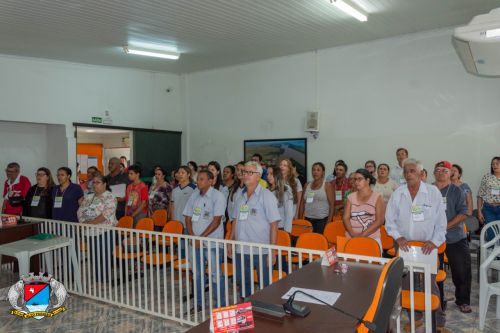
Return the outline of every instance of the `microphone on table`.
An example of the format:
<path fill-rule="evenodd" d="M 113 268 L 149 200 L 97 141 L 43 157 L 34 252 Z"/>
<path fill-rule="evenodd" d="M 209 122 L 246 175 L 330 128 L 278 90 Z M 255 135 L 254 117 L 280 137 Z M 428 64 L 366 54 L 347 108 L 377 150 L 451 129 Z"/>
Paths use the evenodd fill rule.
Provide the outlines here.
<path fill-rule="evenodd" d="M 308 306 L 298 304 L 294 304 L 294 299 L 296 294 L 299 293 L 303 294 L 331 308 L 347 316 L 357 320 L 359 324 L 364 324 L 366 328 L 370 331 L 376 331 L 376 324 L 372 322 L 367 321 L 343 310 L 339 308 L 329 304 L 318 298 L 314 296 L 304 292 L 300 290 L 296 290 L 283 305 L 285 312 L 292 315 L 302 317 L 306 317 L 311 311 Z"/>

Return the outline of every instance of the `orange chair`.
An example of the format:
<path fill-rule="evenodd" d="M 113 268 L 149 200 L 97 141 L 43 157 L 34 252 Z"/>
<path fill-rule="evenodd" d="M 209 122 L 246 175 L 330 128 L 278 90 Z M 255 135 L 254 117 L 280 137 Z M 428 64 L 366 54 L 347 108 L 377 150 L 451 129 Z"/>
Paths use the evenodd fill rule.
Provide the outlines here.
<path fill-rule="evenodd" d="M 233 225 L 233 221 L 231 220 L 229 220 L 226 224 L 226 234 L 228 230 L 230 232 L 232 229 Z"/>
<path fill-rule="evenodd" d="M 348 239 L 347 237 L 343 236 L 337 236 L 336 247 L 336 251 L 340 253 L 343 253 L 345 248 L 345 244 L 347 243 Z"/>
<path fill-rule="evenodd" d="M 330 247 L 334 245 L 336 245 L 338 236 L 345 236 L 345 228 L 343 222 L 335 221 L 334 222 L 328 223 L 325 227 L 323 234 L 327 239 Z"/>
<path fill-rule="evenodd" d="M 128 259 L 140 257 L 144 254 L 140 248 L 140 245 L 142 245 L 142 233 L 139 233 L 138 238 L 139 236 L 139 244 L 136 243 L 136 236 L 131 234 L 131 237 L 126 237 L 123 242 L 125 242 L 130 246 L 134 246 L 138 249 L 135 250 L 127 251 L 117 245 L 115 249 L 114 255 L 119 259 Z M 137 224 L 135 228 L 137 230 L 153 231 L 154 227 L 154 221 L 150 218 L 142 218 Z M 145 236 L 146 239 L 150 237 L 147 233 Z"/>
<path fill-rule="evenodd" d="M 332 222 L 342 222 L 343 224 L 343 216 L 341 215 L 333 215 L 332 218 Z"/>
<path fill-rule="evenodd" d="M 381 236 L 382 249 L 386 251 L 387 251 L 394 248 L 394 239 L 390 236 L 388 234 L 386 230 L 384 225 L 383 224 L 380 228 Z"/>
<path fill-rule="evenodd" d="M 292 221 L 292 228 L 291 235 L 295 237 L 299 237 L 301 235 L 305 233 L 311 233 L 313 232 L 313 228 L 312 223 L 306 220 L 302 219 L 297 219 Z"/>
<path fill-rule="evenodd" d="M 167 215 L 168 217 L 167 210 L 165 209 L 157 209 L 159 210 L 155 210 L 152 215 L 151 218 L 154 222 L 154 226 L 157 227 L 164 227 L 167 222 Z"/>
<path fill-rule="evenodd" d="M 315 233 L 305 233 L 300 235 L 297 241 L 296 248 L 309 249 L 325 251 L 328 250 L 328 242 L 325 236 L 321 234 Z M 309 259 L 309 255 L 304 254 L 304 259 L 302 258 L 302 254 L 292 257 L 292 263 L 298 263 L 303 261 Z M 312 255 L 312 260 L 316 259 L 320 257 L 319 255 Z"/>
<path fill-rule="evenodd" d="M 173 234 L 182 234 L 183 232 L 183 227 L 182 223 L 178 221 L 173 220 L 168 222 L 163 226 L 162 233 Z M 158 243 L 162 245 L 163 245 L 163 241 L 164 237 L 160 236 L 158 236 Z M 165 237 L 165 244 L 168 246 L 170 243 L 170 237 Z M 173 240 L 174 244 L 177 244 L 179 240 L 178 237 L 174 237 Z M 156 240 L 156 236 L 154 236 L 152 240 Z"/>
<path fill-rule="evenodd" d="M 120 218 L 116 226 L 116 227 L 121 228 L 127 228 L 132 229 L 134 220 L 133 219 L 131 216 L 124 216 Z"/>
<path fill-rule="evenodd" d="M 376 289 L 371 304 L 362 319 L 366 322 L 370 322 L 376 325 L 376 332 L 388 332 L 389 328 L 391 315 L 394 309 L 394 305 L 398 300 L 399 293 L 402 283 L 401 277 L 403 273 L 404 264 L 402 258 L 392 258 L 384 267 L 379 277 Z M 371 332 L 365 325 L 364 323 L 360 323 L 357 329 L 357 333 L 366 333 Z"/>
<path fill-rule="evenodd" d="M 150 231 L 154 231 L 154 223 L 153 219 L 149 218 L 143 218 L 141 219 L 140 219 L 134 229 L 139 230 Z M 145 238 L 149 238 L 149 234 L 147 234 L 146 233 Z M 139 233 L 139 237 L 141 237 L 143 233 Z"/>
<path fill-rule="evenodd" d="M 347 253 L 375 257 L 381 257 L 381 252 L 380 247 L 377 241 L 372 238 L 368 237 L 356 237 L 349 239 L 345 245 L 343 253 Z"/>

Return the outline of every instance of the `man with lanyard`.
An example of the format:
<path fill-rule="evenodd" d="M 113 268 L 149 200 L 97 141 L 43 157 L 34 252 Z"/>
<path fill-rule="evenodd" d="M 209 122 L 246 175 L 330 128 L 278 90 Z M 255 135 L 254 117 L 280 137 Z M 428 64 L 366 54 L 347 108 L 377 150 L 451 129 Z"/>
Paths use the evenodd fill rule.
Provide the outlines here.
<path fill-rule="evenodd" d="M 451 183 L 450 177 L 452 165 L 449 161 L 442 161 L 435 164 L 434 174 L 436 182 L 433 184 L 441 191 L 443 203 L 445 206 L 447 219 L 446 248 L 446 252 L 451 270 L 453 283 L 455 286 L 455 301 L 461 312 L 466 313 L 472 312 L 470 305 L 471 281 L 471 257 L 466 235 L 463 228 L 464 222 L 467 217 L 468 210 L 465 197 L 465 193 L 457 186 Z"/>
<path fill-rule="evenodd" d="M 403 174 L 403 166 L 402 164 L 404 160 L 408 158 L 408 150 L 405 148 L 398 148 L 396 152 L 397 161 L 398 163 L 391 168 L 390 173 L 390 178 L 395 181 L 398 185 L 404 185 L 406 181 L 405 182 L 405 178 Z"/>
<path fill-rule="evenodd" d="M 245 242 L 265 244 L 277 244 L 277 236 L 278 224 L 281 218 L 279 213 L 277 200 L 274 194 L 267 189 L 263 188 L 259 183 L 262 173 L 262 167 L 258 162 L 251 161 L 246 163 L 243 171 L 245 187 L 234 206 L 234 215 L 235 219 L 231 232 L 230 239 Z M 240 296 L 245 297 L 252 293 L 251 277 L 255 268 L 262 288 L 269 285 L 269 269 L 274 265 L 276 258 L 275 252 L 271 255 L 273 259 L 269 260 L 268 250 L 263 249 L 261 258 L 259 255 L 259 250 L 257 247 L 237 246 L 235 255 L 236 263 L 236 276 L 237 282 L 240 286 Z M 253 255 L 253 267 L 251 267 L 251 252 Z M 244 274 L 244 285 L 242 285 L 242 270 Z M 232 257 L 232 248 L 230 247 L 228 253 Z M 262 272 L 260 265 L 262 265 Z"/>
<path fill-rule="evenodd" d="M 125 215 L 125 194 L 127 185 L 131 183 L 129 179 L 127 174 L 121 172 L 120 163 L 120 159 L 114 157 L 109 160 L 108 165 L 109 174 L 106 176 L 106 180 L 112 192 L 115 196 L 117 200 L 116 218 L 119 219 Z"/>
<path fill-rule="evenodd" d="M 216 239 L 224 239 L 224 230 L 221 219 L 224 214 L 226 206 L 225 198 L 223 194 L 211 186 L 214 176 L 212 173 L 207 170 L 198 171 L 197 180 L 198 189 L 193 192 L 185 206 L 183 213 L 185 220 L 188 234 L 192 236 L 197 236 Z M 191 253 L 194 257 L 194 261 L 196 266 L 191 269 L 195 273 L 197 297 L 197 311 L 202 311 L 202 295 L 205 289 L 205 262 L 210 262 L 211 268 L 212 291 L 215 299 L 214 307 L 221 307 L 226 306 L 225 297 L 225 286 L 220 264 L 221 264 L 224 252 L 222 247 L 217 248 L 214 243 L 207 241 L 203 241 L 203 250 L 200 254 L 200 240 L 195 240 L 192 244 L 194 243 L 194 248 L 191 247 Z"/>
<path fill-rule="evenodd" d="M 428 255 L 445 241 L 447 222 L 442 196 L 439 190 L 433 185 L 427 184 L 421 181 L 422 165 L 419 161 L 410 158 L 403 161 L 403 173 L 406 183 L 395 190 L 391 196 L 386 209 L 386 228 L 389 235 L 395 239 L 400 251 L 409 251 L 409 241 L 422 241 L 424 245 L 421 250 L 424 255 Z M 445 327 L 445 317 L 442 308 L 438 307 L 436 315 L 437 332 L 449 332 Z M 423 291 L 423 277 L 421 273 L 416 273 L 414 291 Z M 436 274 L 431 274 L 431 292 L 439 297 L 440 293 L 436 281 Z M 423 323 L 421 312 L 415 312 L 416 319 L 415 326 L 419 328 Z M 408 274 L 403 281 L 403 289 L 409 289 L 410 283 L 410 278 Z M 408 331 L 410 326 L 407 324 L 404 331 Z"/>
<path fill-rule="evenodd" d="M 18 215 L 22 215 L 23 206 L 23 202 L 31 186 L 31 184 L 28 178 L 20 174 L 20 166 L 17 162 L 12 162 L 7 165 L 6 172 L 7 179 L 4 184 L 3 197 L 4 199 L 2 209 L 2 213 L 7 214 Z"/>

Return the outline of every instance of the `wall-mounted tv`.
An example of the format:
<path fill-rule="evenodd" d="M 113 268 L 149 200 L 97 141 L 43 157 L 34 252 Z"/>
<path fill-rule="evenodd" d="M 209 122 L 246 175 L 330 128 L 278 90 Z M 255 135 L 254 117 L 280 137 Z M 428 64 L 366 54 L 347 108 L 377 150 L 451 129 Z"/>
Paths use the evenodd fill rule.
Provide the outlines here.
<path fill-rule="evenodd" d="M 279 165 L 280 160 L 286 158 L 290 159 L 297 169 L 301 182 L 305 182 L 307 178 L 307 138 L 294 138 L 290 139 L 278 139 L 256 140 L 244 140 L 244 157 L 245 161 L 249 161 L 254 153 L 258 153 L 263 156 L 263 162 L 267 165 Z"/>

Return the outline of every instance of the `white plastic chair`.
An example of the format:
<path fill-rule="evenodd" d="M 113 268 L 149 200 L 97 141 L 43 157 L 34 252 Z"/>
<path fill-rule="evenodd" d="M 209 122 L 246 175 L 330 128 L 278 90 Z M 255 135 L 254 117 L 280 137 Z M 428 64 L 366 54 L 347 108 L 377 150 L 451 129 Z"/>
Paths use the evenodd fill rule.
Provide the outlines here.
<path fill-rule="evenodd" d="M 482 264 L 486 259 L 491 251 L 495 250 L 496 248 L 500 247 L 500 221 L 493 221 L 485 225 L 481 231 L 480 240 L 480 264 Z M 498 274 L 500 270 L 500 261 L 495 261 L 491 263 L 490 269 L 496 270 Z M 495 235 L 493 239 L 486 243 L 486 232 L 491 229 Z"/>
<path fill-rule="evenodd" d="M 489 303 L 490 297 L 493 295 L 497 295 L 496 316 L 497 319 L 500 319 L 500 282 L 488 283 L 488 270 L 492 268 L 490 266 L 494 263 L 498 264 L 500 261 L 496 258 L 500 256 L 500 247 L 496 247 L 493 251 L 481 265 L 480 268 L 480 281 L 479 310 L 479 324 L 480 330 L 484 330 L 485 321 Z M 495 239 L 500 239 L 500 235 L 496 235 Z"/>

